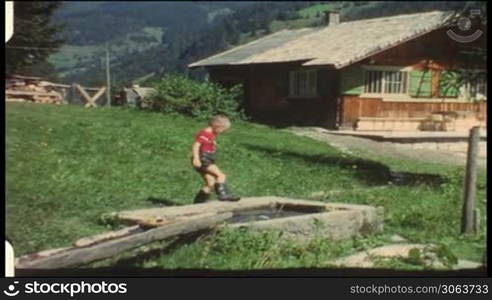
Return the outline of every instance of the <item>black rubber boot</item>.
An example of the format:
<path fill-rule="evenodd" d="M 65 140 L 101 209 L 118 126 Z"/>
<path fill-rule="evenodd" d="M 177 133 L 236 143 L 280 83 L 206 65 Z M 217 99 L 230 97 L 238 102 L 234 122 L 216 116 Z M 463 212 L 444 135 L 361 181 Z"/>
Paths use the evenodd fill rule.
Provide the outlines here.
<path fill-rule="evenodd" d="M 209 193 L 206 193 L 202 190 L 200 190 L 196 195 L 193 202 L 195 204 L 207 202 L 208 199 L 209 201 L 210 195 Z"/>
<path fill-rule="evenodd" d="M 216 183 L 215 186 L 215 190 L 217 194 L 219 201 L 239 201 L 240 199 L 240 197 L 238 196 L 232 195 L 228 189 L 227 184 L 225 183 Z"/>

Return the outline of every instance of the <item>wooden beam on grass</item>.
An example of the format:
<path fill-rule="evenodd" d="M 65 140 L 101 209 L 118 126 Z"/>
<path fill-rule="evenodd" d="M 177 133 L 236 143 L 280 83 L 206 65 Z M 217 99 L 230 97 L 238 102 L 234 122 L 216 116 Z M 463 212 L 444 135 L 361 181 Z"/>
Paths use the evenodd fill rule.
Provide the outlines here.
<path fill-rule="evenodd" d="M 77 247 L 85 247 L 94 245 L 102 242 L 108 240 L 119 238 L 137 233 L 143 232 L 143 230 L 140 226 L 136 225 L 135 226 L 127 227 L 119 230 L 107 232 L 88 237 L 85 237 L 75 241 L 73 245 Z"/>
<path fill-rule="evenodd" d="M 74 267 L 111 257 L 146 244 L 172 237 L 190 233 L 209 228 L 212 228 L 222 223 L 232 217 L 233 213 L 227 212 L 218 214 L 212 213 L 203 214 L 185 219 L 172 224 L 148 230 L 144 232 L 100 243 L 93 246 L 78 248 L 55 254 L 51 256 L 30 261 L 19 262 L 16 266 L 17 269 L 53 269 Z"/>

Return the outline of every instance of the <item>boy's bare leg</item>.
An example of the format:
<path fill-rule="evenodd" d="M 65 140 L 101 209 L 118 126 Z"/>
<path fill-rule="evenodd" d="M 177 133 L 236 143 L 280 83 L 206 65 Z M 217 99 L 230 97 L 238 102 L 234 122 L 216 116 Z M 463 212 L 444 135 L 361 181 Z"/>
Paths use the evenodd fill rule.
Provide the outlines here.
<path fill-rule="evenodd" d="M 205 183 L 205 185 L 203 186 L 195 197 L 193 203 L 201 203 L 205 202 L 209 199 L 214 187 L 216 181 L 213 175 L 205 173 L 202 173 L 201 175 Z"/>
<path fill-rule="evenodd" d="M 205 173 L 205 174 L 202 175 L 202 179 L 203 178 L 205 182 L 205 186 L 201 189 L 206 193 L 209 194 L 213 191 L 214 186 L 216 182 L 215 178 L 213 175 Z"/>
<path fill-rule="evenodd" d="M 226 181 L 226 177 L 224 173 L 220 170 L 216 164 L 213 164 L 207 167 L 207 173 L 213 175 L 217 183 L 223 183 Z"/>

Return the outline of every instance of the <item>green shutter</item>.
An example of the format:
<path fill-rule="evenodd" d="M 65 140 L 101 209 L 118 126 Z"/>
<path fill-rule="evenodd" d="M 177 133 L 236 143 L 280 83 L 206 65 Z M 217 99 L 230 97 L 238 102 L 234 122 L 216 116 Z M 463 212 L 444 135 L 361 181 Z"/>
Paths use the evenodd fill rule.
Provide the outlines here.
<path fill-rule="evenodd" d="M 457 97 L 459 93 L 460 77 L 458 72 L 452 71 L 442 71 L 440 75 L 439 86 L 439 96 L 442 97 Z"/>
<path fill-rule="evenodd" d="M 416 97 L 431 97 L 432 76 L 432 72 L 430 70 L 422 71 L 416 71 L 410 71 L 410 84 L 409 91 L 411 96 Z"/>
<path fill-rule="evenodd" d="M 340 90 L 341 94 L 350 94 L 355 95 L 362 94 L 364 89 L 363 82 L 363 70 L 357 65 L 353 66 L 350 66 L 341 70 L 340 77 Z"/>

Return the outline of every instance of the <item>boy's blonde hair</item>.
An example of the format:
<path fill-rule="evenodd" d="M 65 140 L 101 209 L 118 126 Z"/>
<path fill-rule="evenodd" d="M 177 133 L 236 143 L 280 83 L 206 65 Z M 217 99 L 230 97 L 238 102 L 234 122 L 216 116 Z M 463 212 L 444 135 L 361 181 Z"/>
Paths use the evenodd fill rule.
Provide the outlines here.
<path fill-rule="evenodd" d="M 223 115 L 216 115 L 212 117 L 211 116 L 209 123 L 209 125 L 221 125 L 225 127 L 230 127 L 231 125 L 229 118 Z"/>

